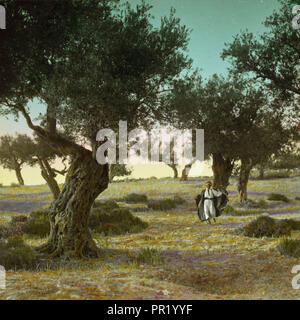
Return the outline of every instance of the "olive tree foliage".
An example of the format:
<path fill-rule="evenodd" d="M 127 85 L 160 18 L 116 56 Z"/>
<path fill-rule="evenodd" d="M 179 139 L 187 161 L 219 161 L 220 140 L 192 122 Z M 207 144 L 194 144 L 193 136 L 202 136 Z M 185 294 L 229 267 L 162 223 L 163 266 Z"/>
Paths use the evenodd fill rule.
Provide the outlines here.
<path fill-rule="evenodd" d="M 272 159 L 272 161 L 269 166 L 269 168 L 274 169 L 280 170 L 281 169 L 285 169 L 288 171 L 295 169 L 299 169 L 300 167 L 300 151 L 299 147 L 294 147 L 293 149 L 285 150 L 282 153 L 282 154 L 275 159 Z"/>
<path fill-rule="evenodd" d="M 58 184 L 56 180 L 57 175 L 59 174 L 64 176 L 67 172 L 69 158 L 68 160 L 67 157 L 61 156 L 53 149 L 42 139 L 35 135 L 34 139 L 31 141 L 34 145 L 34 151 L 30 160 L 29 161 L 29 165 L 33 166 L 38 165 L 41 171 L 41 175 L 46 182 L 49 187 L 54 199 L 57 199 L 60 193 L 60 189 Z M 59 159 L 63 166 L 63 170 L 58 170 L 54 161 Z"/>
<path fill-rule="evenodd" d="M 300 31 L 292 28 L 292 21 L 294 17 L 292 11 L 295 1 L 286 1 L 280 0 L 281 7 L 265 20 L 264 24 L 267 29 L 262 35 L 256 36 L 252 33 L 248 31 L 241 32 L 240 34 L 236 35 L 232 43 L 227 43 L 222 55 L 223 59 L 230 60 L 233 69 L 237 72 L 246 74 L 251 77 L 261 81 L 265 84 L 272 90 L 280 91 L 286 95 L 295 95 L 299 100 L 300 88 L 299 74 L 300 48 Z"/>
<path fill-rule="evenodd" d="M 176 159 L 175 157 L 176 151 L 179 152 L 175 149 L 178 147 L 175 143 L 175 139 L 172 139 L 170 144 L 170 161 L 166 164 L 173 170 L 173 178 L 176 179 L 178 178 L 178 171 L 181 164 L 180 163 L 176 163 Z M 181 172 L 181 175 L 180 180 L 183 181 L 187 181 L 189 176 L 190 171 L 197 159 L 195 157 L 194 159 L 190 159 L 190 160 L 183 163 L 183 168 Z M 194 134 L 192 141 L 193 145 L 192 146 L 192 150 L 195 154 L 195 150 L 196 144 L 195 135 Z M 181 146 L 181 147 L 183 151 L 184 145 L 184 141 Z M 167 153 L 169 150 L 166 150 Z"/>
<path fill-rule="evenodd" d="M 109 128 L 117 131 L 120 120 L 127 120 L 128 130 L 141 126 L 148 127 L 156 121 L 156 116 L 159 111 L 159 98 L 172 84 L 173 79 L 178 76 L 183 69 L 189 67 L 190 61 L 183 53 L 186 48 L 188 32 L 187 28 L 179 26 L 179 19 L 175 18 L 173 10 L 169 17 L 162 18 L 160 29 L 154 29 L 151 22 L 150 6 L 143 4 L 133 11 L 128 4 L 125 10 L 104 20 L 100 28 L 95 29 L 89 22 L 78 32 L 90 35 L 89 42 L 76 43 L 70 49 L 70 58 L 62 71 L 65 76 L 61 82 L 59 76 L 57 86 L 61 89 L 63 95 L 67 92 L 67 99 L 57 112 L 59 118 L 63 121 L 65 130 L 73 132 L 75 127 L 78 135 L 89 140 L 93 149 L 96 134 L 99 128 Z"/>
<path fill-rule="evenodd" d="M 116 163 L 118 164 L 111 164 L 109 167 L 109 181 L 112 182 L 115 177 L 122 177 L 131 175 L 132 171 L 124 164 L 120 164 Z"/>
<path fill-rule="evenodd" d="M 294 127 L 287 127 L 284 120 L 284 108 L 281 104 L 281 111 L 278 106 L 274 111 L 271 107 L 268 111 L 267 107 L 257 114 L 257 118 L 256 119 L 241 136 L 239 143 L 240 153 L 239 158 L 240 162 L 239 169 L 239 173 L 238 190 L 240 198 L 240 202 L 247 202 L 247 186 L 251 170 L 256 166 L 267 161 L 271 158 L 276 158 L 281 153 L 282 149 L 290 145 L 290 138 L 294 135 L 295 131 Z"/>
<path fill-rule="evenodd" d="M 66 163 L 67 159 L 61 159 L 65 169 L 59 170 L 52 166 L 58 156 L 52 148 L 37 136 L 33 138 L 25 134 L 16 134 L 16 136 L 9 135 L 1 136 L 0 139 L 0 163 L 3 168 L 15 171 L 19 184 L 24 186 L 24 180 L 22 176 L 22 167 L 25 165 L 32 167 L 38 165 L 41 170 L 41 174 L 47 183 L 54 197 L 57 198 L 60 192 L 60 189 L 55 179 L 56 175 L 59 174 L 64 175 L 66 172 L 67 165 Z"/>
<path fill-rule="evenodd" d="M 292 25 L 292 21 L 295 16 L 292 11 L 293 6 L 298 3 L 294 1 L 283 1 L 279 0 L 281 7 L 265 20 L 264 24 L 267 30 L 259 36 L 254 36 L 252 32 L 246 31 L 242 32 L 234 37 L 233 43 L 227 43 L 222 55 L 222 59 L 228 59 L 231 63 L 231 71 L 248 77 L 253 79 L 258 83 L 265 85 L 276 95 L 282 99 L 285 109 L 281 116 L 284 120 L 277 128 L 275 121 L 274 132 L 265 133 L 260 130 L 263 140 L 271 142 L 262 147 L 262 152 L 257 152 L 264 157 L 255 156 L 255 162 L 259 169 L 261 178 L 263 175 L 263 171 L 270 161 L 278 156 L 287 138 L 294 130 L 299 120 L 299 105 L 300 83 L 299 79 L 300 37 L 299 30 L 295 30 Z M 248 157 L 248 162 L 252 162 L 254 157 Z M 277 135 L 278 139 L 274 139 L 274 135 Z"/>
<path fill-rule="evenodd" d="M 300 151 L 298 138 L 296 133 L 296 138 L 294 134 L 294 139 L 289 141 L 288 144 L 284 145 L 280 151 L 278 152 L 276 156 L 273 155 L 266 160 L 259 163 L 256 167 L 259 171 L 259 178 L 264 179 L 264 173 L 267 169 L 276 170 L 287 170 L 288 173 L 290 170 L 299 169 L 300 167 Z"/>
<path fill-rule="evenodd" d="M 22 176 L 22 172 L 21 172 L 23 165 L 28 164 L 31 160 L 35 150 L 35 146 L 34 146 L 30 137 L 26 135 L 22 134 L 17 134 L 15 137 L 10 135 L 5 135 L 0 137 L 0 164 L 4 169 L 13 170 L 15 171 L 18 182 L 20 185 L 24 185 L 24 180 Z"/>
<path fill-rule="evenodd" d="M 22 2 L 8 0 L 6 4 L 7 18 L 7 28 L 0 38 L 0 58 L 3 63 L 0 68 L 1 85 L 0 90 L 0 102 L 2 114 L 11 113 L 24 116 L 29 127 L 58 154 L 70 157 L 71 161 L 63 188 L 58 197 L 51 205 L 49 214 L 51 225 L 49 241 L 37 250 L 55 256 L 98 256 L 99 250 L 92 238 L 88 226 L 89 212 L 97 196 L 106 189 L 109 182 L 108 165 L 99 165 L 95 158 L 97 146 L 96 134 L 99 129 L 106 128 L 117 130 L 119 120 L 127 120 L 129 130 L 138 126 L 149 126 L 155 122 L 161 97 L 183 70 L 190 67 L 190 61 L 185 52 L 188 42 L 189 31 L 182 25 L 172 9 L 169 17 L 162 18 L 160 27 L 152 26 L 151 7 L 144 2 L 134 8 L 129 5 L 121 6 L 118 1 L 98 0 Z M 28 102 L 37 97 L 46 106 L 45 125 L 37 124 L 32 119 Z"/>
<path fill-rule="evenodd" d="M 232 74 L 227 78 L 215 75 L 205 82 L 195 71 L 195 73 L 183 79 L 177 81 L 173 91 L 166 97 L 163 103 L 165 114 L 175 119 L 176 125 L 179 129 L 204 129 L 204 141 L 205 159 L 212 157 L 212 167 L 214 175 L 214 185 L 227 187 L 235 162 L 240 159 L 240 157 L 247 145 L 241 143 L 241 141 L 253 127 L 254 123 L 259 122 L 260 114 L 263 114 L 263 107 L 268 104 L 268 98 L 264 89 L 256 86 L 252 82 Z"/>

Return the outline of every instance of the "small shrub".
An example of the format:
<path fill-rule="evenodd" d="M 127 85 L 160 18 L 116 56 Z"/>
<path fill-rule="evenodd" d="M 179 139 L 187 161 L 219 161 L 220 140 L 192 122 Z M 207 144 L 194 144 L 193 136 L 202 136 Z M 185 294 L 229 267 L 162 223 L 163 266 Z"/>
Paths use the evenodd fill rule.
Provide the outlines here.
<path fill-rule="evenodd" d="M 148 248 L 143 248 L 139 250 L 135 258 L 133 259 L 139 264 L 149 264 L 153 265 L 163 263 L 164 260 L 162 255 L 160 251 L 156 249 L 146 247 Z"/>
<path fill-rule="evenodd" d="M 14 235 L 14 232 L 9 223 L 4 223 L 0 224 L 0 239 L 5 239 L 9 237 Z"/>
<path fill-rule="evenodd" d="M 170 210 L 176 208 L 177 204 L 173 199 L 165 199 L 161 200 L 153 200 L 149 201 L 148 205 L 148 209 L 149 208 L 153 210 L 158 211 Z"/>
<path fill-rule="evenodd" d="M 19 222 L 13 223 L 9 222 L 11 223 L 6 223 L 0 224 L 0 239 L 6 239 L 13 236 L 20 236 L 24 234 L 24 224 L 23 222 Z"/>
<path fill-rule="evenodd" d="M 300 222 L 299 220 L 289 219 L 285 219 L 282 221 L 286 221 L 284 222 L 288 223 L 292 230 L 300 230 Z"/>
<path fill-rule="evenodd" d="M 3 239 L 9 237 L 8 225 L 7 223 L 3 223 L 1 224 L 0 225 L 0 239 Z"/>
<path fill-rule="evenodd" d="M 298 239 L 285 239 L 281 240 L 277 248 L 282 255 L 298 258 L 300 258 L 300 240 Z"/>
<path fill-rule="evenodd" d="M 7 269 L 17 268 L 23 268 L 30 267 L 34 263 L 35 259 L 35 254 L 33 250 L 29 246 L 24 243 L 22 237 L 18 236 L 13 236 L 15 237 L 10 237 L 6 240 L 0 240 L 0 260 L 2 265 Z"/>
<path fill-rule="evenodd" d="M 89 226 L 92 230 L 93 229 L 100 225 L 104 220 L 108 220 L 108 218 L 109 214 L 101 208 L 95 208 L 93 209 L 92 209 L 90 214 L 89 217 Z"/>
<path fill-rule="evenodd" d="M 50 230 L 50 225 L 48 217 L 48 212 L 45 210 L 32 211 L 29 218 L 24 215 L 14 216 L 9 223 L 5 223 L 0 225 L 0 238 L 4 238 L 6 239 L 13 236 L 22 235 L 25 233 L 33 235 L 37 235 L 43 237 L 49 234 Z"/>
<path fill-rule="evenodd" d="M 261 214 L 261 210 L 255 209 L 251 209 L 247 210 L 239 209 L 241 210 L 236 210 L 234 214 L 231 215 L 236 216 L 246 216 L 257 215 Z"/>
<path fill-rule="evenodd" d="M 291 175 L 287 172 L 282 172 L 270 171 L 265 174 L 264 179 L 272 179 L 289 178 L 290 176 Z"/>
<path fill-rule="evenodd" d="M 42 237 L 49 235 L 50 231 L 50 223 L 48 215 L 48 210 L 43 209 L 45 210 L 36 210 L 32 211 L 28 219 L 25 223 L 24 226 L 24 232 L 31 235 L 36 235 Z"/>
<path fill-rule="evenodd" d="M 289 220 L 279 220 L 275 225 L 275 231 L 274 231 L 272 236 L 277 237 L 285 236 L 286 235 L 290 235 L 293 229 L 291 225 L 288 221 Z"/>
<path fill-rule="evenodd" d="M 133 212 L 145 212 L 149 210 L 148 206 L 145 204 L 127 204 L 127 206 L 121 207 L 125 209 L 125 208 L 128 209 Z"/>
<path fill-rule="evenodd" d="M 236 210 L 232 207 L 233 206 L 227 205 L 223 211 L 223 214 L 226 215 L 234 215 L 236 214 Z"/>
<path fill-rule="evenodd" d="M 260 177 L 258 174 L 258 172 L 253 174 L 251 174 L 251 179 L 260 180 L 268 180 L 275 179 L 288 178 L 292 175 L 286 172 L 287 171 L 283 172 L 269 171 L 270 172 L 266 172 L 263 177 Z"/>
<path fill-rule="evenodd" d="M 181 205 L 186 203 L 186 200 L 179 196 L 175 195 L 173 199 L 174 201 L 177 205 Z"/>
<path fill-rule="evenodd" d="M 289 199 L 284 195 L 275 193 L 271 193 L 268 198 L 268 200 L 273 201 L 278 201 L 289 202 Z"/>
<path fill-rule="evenodd" d="M 116 201 L 110 200 L 106 200 L 108 201 L 96 201 L 94 202 L 94 206 L 92 207 L 96 208 L 100 208 L 104 210 L 109 211 L 119 208 L 119 206 Z"/>
<path fill-rule="evenodd" d="M 130 203 L 143 203 L 148 201 L 148 197 L 144 194 L 140 194 L 133 193 L 126 195 L 123 199 L 123 201 Z"/>
<path fill-rule="evenodd" d="M 285 220 L 281 220 L 277 221 L 274 219 L 270 217 L 266 216 L 260 216 L 245 226 L 244 229 L 243 234 L 246 236 L 259 238 L 260 237 L 275 237 L 286 236 L 290 235 L 292 229 L 290 225 Z"/>
<path fill-rule="evenodd" d="M 134 233 L 139 232 L 148 227 L 148 224 L 137 217 L 133 216 L 131 212 L 127 209 L 116 209 L 110 212 L 109 213 L 100 208 L 92 209 L 89 219 L 89 225 L 92 230 L 97 233 L 104 234 L 105 236 L 110 235 L 117 235 L 129 233 Z"/>
<path fill-rule="evenodd" d="M 237 209 L 233 207 L 228 205 L 229 206 L 226 206 L 222 213 L 223 215 L 234 216 L 243 216 L 256 215 L 261 213 L 262 212 L 258 209 Z"/>
<path fill-rule="evenodd" d="M 260 201 L 258 202 L 251 199 L 247 199 L 247 201 L 242 203 L 241 202 L 237 203 L 234 204 L 235 208 L 248 209 L 256 209 L 261 207 L 265 205 L 265 203 Z M 264 201 L 263 199 L 262 201 Z"/>
<path fill-rule="evenodd" d="M 261 199 L 258 201 L 258 207 L 262 209 L 264 209 L 268 207 L 267 202 L 265 200 Z"/>
<path fill-rule="evenodd" d="M 24 222 L 23 223 L 27 221 L 28 219 L 28 217 L 24 215 L 17 215 L 19 216 L 14 216 L 11 218 L 11 222 L 12 224 L 20 222 Z"/>
<path fill-rule="evenodd" d="M 13 187 L 21 187 L 20 184 L 16 183 L 11 183 L 10 186 Z"/>

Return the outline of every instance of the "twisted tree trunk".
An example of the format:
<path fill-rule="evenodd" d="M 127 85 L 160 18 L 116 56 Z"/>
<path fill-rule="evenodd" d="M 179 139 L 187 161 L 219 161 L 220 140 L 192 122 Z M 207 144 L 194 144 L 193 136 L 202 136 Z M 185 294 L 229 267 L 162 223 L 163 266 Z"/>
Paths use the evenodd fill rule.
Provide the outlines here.
<path fill-rule="evenodd" d="M 234 163 L 231 159 L 227 158 L 223 158 L 223 156 L 222 155 L 218 153 L 214 153 L 213 156 L 213 161 L 212 168 L 214 176 L 213 182 L 214 186 L 219 187 L 223 187 L 225 190 L 229 184 L 229 179 L 232 173 L 233 167 L 234 167 Z"/>
<path fill-rule="evenodd" d="M 112 182 L 113 181 L 114 177 L 112 166 L 110 163 L 108 166 L 109 183 L 110 182 Z"/>
<path fill-rule="evenodd" d="M 264 179 L 264 173 L 265 169 L 263 164 L 262 163 L 259 167 L 259 174 L 258 178 L 260 179 Z"/>
<path fill-rule="evenodd" d="M 64 186 L 58 197 L 51 205 L 49 214 L 51 226 L 51 229 L 48 243 L 37 250 L 48 253 L 52 257 L 60 256 L 71 257 L 97 257 L 99 254 L 99 249 L 92 238 L 88 225 L 88 221 L 90 210 L 97 196 L 106 189 L 109 181 L 108 170 L 108 165 L 100 165 L 93 159 L 92 154 L 84 153 L 76 157 L 73 161 L 69 169 Z"/>
<path fill-rule="evenodd" d="M 189 173 L 195 161 L 194 161 L 190 163 L 186 165 L 185 165 L 184 169 L 182 171 L 181 180 L 183 181 L 187 181 L 188 179 Z"/>
<path fill-rule="evenodd" d="M 56 180 L 55 179 L 56 174 L 53 171 L 47 160 L 38 158 L 38 162 L 41 170 L 41 174 L 44 179 L 47 183 L 52 193 L 55 200 L 57 199 L 60 193 L 60 189 L 58 184 Z"/>
<path fill-rule="evenodd" d="M 15 171 L 18 182 L 20 185 L 24 186 L 24 180 L 21 173 L 21 166 L 19 165 L 15 165 Z"/>
<path fill-rule="evenodd" d="M 36 248 L 40 252 L 49 254 L 49 257 L 81 258 L 86 257 L 98 257 L 100 252 L 91 235 L 88 225 L 89 214 L 92 206 L 97 196 L 107 188 L 109 182 L 108 165 L 99 165 L 95 159 L 95 150 L 90 151 L 56 133 L 53 126 L 52 130 L 46 130 L 39 126 L 33 124 L 29 115 L 23 105 L 18 105 L 18 108 L 22 113 L 25 118 L 28 125 L 42 139 L 59 154 L 66 156 L 70 156 L 73 160 L 69 168 L 63 188 L 58 197 L 51 205 L 49 210 L 50 226 L 50 233 L 48 241 L 46 244 Z"/>
<path fill-rule="evenodd" d="M 240 199 L 240 202 L 243 203 L 247 202 L 247 186 L 249 178 L 250 173 L 252 168 L 252 164 L 250 160 L 248 159 L 242 159 L 241 161 L 241 165 L 239 179 L 238 187 L 238 191 Z"/>
<path fill-rule="evenodd" d="M 178 177 L 178 172 L 177 168 L 175 164 L 167 164 L 173 171 L 174 174 L 173 177 L 175 179 L 179 178 Z"/>

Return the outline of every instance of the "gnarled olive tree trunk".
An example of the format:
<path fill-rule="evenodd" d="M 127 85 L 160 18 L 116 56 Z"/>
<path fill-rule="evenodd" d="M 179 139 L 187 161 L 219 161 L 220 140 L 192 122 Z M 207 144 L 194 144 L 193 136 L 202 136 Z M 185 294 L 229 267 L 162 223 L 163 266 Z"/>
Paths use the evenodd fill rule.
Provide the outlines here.
<path fill-rule="evenodd" d="M 21 173 L 21 169 L 20 165 L 15 165 L 15 171 L 18 182 L 20 185 L 24 186 L 24 180 Z"/>
<path fill-rule="evenodd" d="M 57 199 L 60 193 L 60 189 L 58 184 L 55 178 L 56 174 L 53 171 L 47 160 L 38 158 L 38 162 L 41 170 L 41 174 L 44 179 L 47 183 L 53 195 L 54 199 Z"/>
<path fill-rule="evenodd" d="M 196 161 L 192 161 L 192 162 L 186 165 L 185 166 L 183 170 L 182 171 L 181 180 L 183 181 L 187 181 L 188 179 L 189 174 L 192 167 L 195 162 Z"/>
<path fill-rule="evenodd" d="M 242 159 L 241 161 L 240 174 L 239 173 L 238 191 L 241 204 L 247 202 L 247 187 L 250 174 L 252 167 L 252 162 L 248 159 Z"/>
<path fill-rule="evenodd" d="M 50 235 L 47 243 L 35 249 L 41 252 L 49 254 L 50 257 L 55 257 L 62 256 L 67 258 L 78 257 L 76 258 L 91 257 L 97 257 L 99 254 L 99 250 L 91 235 L 88 225 L 88 221 L 91 208 L 97 196 L 107 188 L 109 182 L 108 165 L 100 165 L 95 159 L 94 153 L 88 150 L 72 141 L 68 140 L 62 136 L 57 134 L 55 128 L 48 131 L 39 126 L 33 124 L 31 119 L 24 106 L 20 105 L 18 107 L 24 116 L 29 127 L 36 132 L 38 136 L 49 144 L 58 154 L 72 157 L 72 162 L 67 174 L 63 188 L 58 197 L 51 205 L 49 210 L 50 226 Z"/>
<path fill-rule="evenodd" d="M 178 172 L 177 168 L 175 164 L 167 164 L 173 171 L 173 178 L 176 179 L 178 178 Z"/>
<path fill-rule="evenodd" d="M 213 161 L 212 168 L 214 176 L 213 181 L 214 186 L 221 187 L 225 188 L 226 189 L 229 183 L 229 179 L 232 173 L 233 168 L 235 163 L 231 160 L 233 159 L 225 158 L 219 153 L 215 153 L 212 155 Z"/>
<path fill-rule="evenodd" d="M 114 177 L 112 166 L 110 163 L 108 166 L 109 183 L 110 182 L 112 182 L 113 181 Z"/>
<path fill-rule="evenodd" d="M 99 253 L 99 249 L 92 238 L 88 225 L 89 213 L 96 197 L 107 188 L 109 180 L 108 171 L 108 165 L 99 165 L 89 152 L 85 152 L 82 154 L 78 154 L 74 159 L 68 171 L 63 188 L 58 197 L 51 205 L 49 214 L 50 218 L 51 228 L 49 239 L 47 244 L 39 248 L 40 251 L 49 253 L 51 257 L 61 256 L 70 257 L 97 257 Z"/>
<path fill-rule="evenodd" d="M 265 168 L 263 164 L 260 164 L 259 167 L 259 174 L 258 178 L 260 179 L 264 179 Z"/>

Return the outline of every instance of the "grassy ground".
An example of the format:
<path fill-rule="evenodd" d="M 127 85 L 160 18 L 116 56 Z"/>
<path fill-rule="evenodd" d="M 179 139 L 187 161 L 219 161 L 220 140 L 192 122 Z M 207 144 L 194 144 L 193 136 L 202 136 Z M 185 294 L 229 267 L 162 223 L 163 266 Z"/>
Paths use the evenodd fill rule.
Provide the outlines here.
<path fill-rule="evenodd" d="M 168 179 L 154 180 L 112 183 L 106 191 L 101 195 L 100 199 L 119 199 L 131 192 L 146 193 L 149 199 L 163 199 L 178 195 L 187 200 L 187 203 L 171 211 L 164 212 L 146 211 L 144 205 L 120 203 L 123 207 L 134 207 L 134 214 L 149 223 L 149 227 L 141 233 L 110 237 L 95 237 L 98 244 L 104 248 L 102 259 L 64 263 L 57 263 L 56 269 L 42 265 L 34 271 L 7 271 L 7 288 L 0 291 L 0 299 L 300 299 L 300 291 L 292 288 L 291 283 L 293 276 L 291 270 L 294 265 L 300 264 L 299 259 L 283 257 L 276 249 L 279 239 L 266 238 L 258 239 L 236 235 L 233 230 L 254 218 L 253 216 L 223 216 L 217 219 L 217 225 L 209 225 L 201 223 L 196 215 L 194 199 L 202 187 L 202 180 L 192 180 L 185 183 Z M 300 189 L 300 177 L 296 178 L 260 181 L 250 181 L 249 186 L 250 198 L 254 200 L 267 199 L 269 193 L 273 192 L 285 194 L 292 200 L 288 203 L 268 202 L 267 209 L 261 209 L 259 213 L 267 212 L 277 218 L 300 218 L 300 201 L 295 200 Z M 47 206 L 52 199 L 46 186 L 18 188 L 0 188 L 0 223 L 8 220 L 21 212 L 27 213 L 38 206 Z M 139 251 L 146 248 L 156 248 L 161 254 L 161 262 L 156 264 L 138 263 L 136 257 Z M 231 205 L 238 201 L 233 182 L 229 188 Z M 46 240 L 25 236 L 26 243 L 36 245 Z M 293 237 L 300 238 L 299 233 L 293 233 Z"/>

